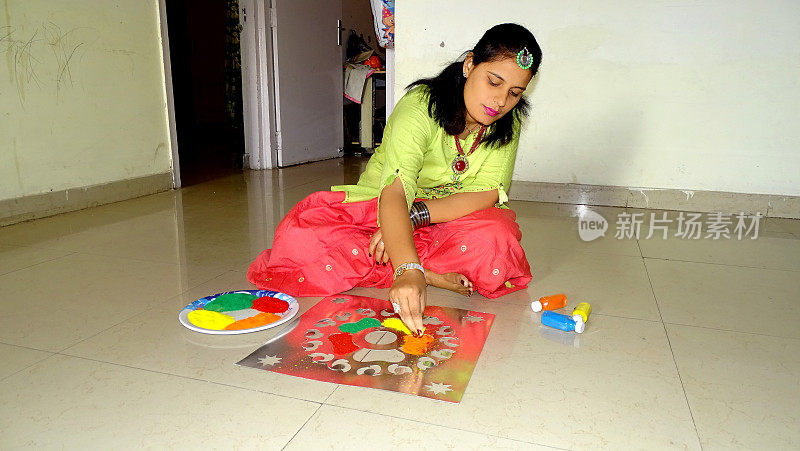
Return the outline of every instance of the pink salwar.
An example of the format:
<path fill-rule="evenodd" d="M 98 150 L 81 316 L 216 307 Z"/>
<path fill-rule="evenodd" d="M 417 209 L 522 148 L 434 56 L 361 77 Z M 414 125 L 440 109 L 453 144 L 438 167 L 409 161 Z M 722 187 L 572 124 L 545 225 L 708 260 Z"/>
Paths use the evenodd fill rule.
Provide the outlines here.
<path fill-rule="evenodd" d="M 324 191 L 311 194 L 294 206 L 277 227 L 273 247 L 262 252 L 250 266 L 247 274 L 248 280 L 260 288 L 283 292 L 295 296 L 325 296 L 342 292 L 357 287 L 389 288 L 393 280 L 393 269 L 390 262 L 386 266 L 376 263 L 369 253 L 370 238 L 377 230 L 377 199 L 359 202 L 344 203 L 346 193 Z M 520 243 L 521 233 L 515 221 L 517 215 L 511 210 L 491 207 L 452 221 L 421 228 L 414 232 L 414 240 L 421 262 L 425 268 L 440 274 L 455 272 L 465 275 L 473 284 L 476 291 L 488 298 L 495 298 L 525 288 L 532 278 L 530 267 Z"/>

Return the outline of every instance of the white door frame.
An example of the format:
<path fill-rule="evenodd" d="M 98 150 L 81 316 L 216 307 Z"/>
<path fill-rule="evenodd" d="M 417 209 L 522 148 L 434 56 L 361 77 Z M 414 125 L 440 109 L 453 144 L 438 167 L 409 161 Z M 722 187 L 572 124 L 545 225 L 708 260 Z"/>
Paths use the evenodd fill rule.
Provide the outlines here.
<path fill-rule="evenodd" d="M 387 121 L 395 105 L 395 74 L 394 70 L 395 60 L 395 51 L 394 47 L 386 48 L 386 119 Z"/>
<path fill-rule="evenodd" d="M 175 112 L 173 88 L 168 29 L 165 0 L 158 0 L 161 39 L 163 70 L 165 89 L 165 95 L 167 112 L 168 128 L 170 143 L 172 162 L 173 188 L 177 189 L 181 187 L 180 166 L 179 162 L 178 145 L 175 116 Z"/>
<path fill-rule="evenodd" d="M 277 167 L 277 147 L 275 143 L 275 127 L 274 102 L 272 84 L 272 36 L 270 28 L 270 9 L 267 4 L 270 0 L 240 0 L 240 22 L 242 26 L 240 34 L 242 78 L 243 114 L 244 123 L 246 166 L 256 170 L 271 169 Z"/>

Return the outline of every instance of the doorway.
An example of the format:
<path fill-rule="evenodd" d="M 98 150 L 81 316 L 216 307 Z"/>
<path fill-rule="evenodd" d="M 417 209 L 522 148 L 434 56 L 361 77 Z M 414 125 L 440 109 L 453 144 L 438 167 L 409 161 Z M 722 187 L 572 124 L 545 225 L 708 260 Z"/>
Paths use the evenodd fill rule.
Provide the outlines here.
<path fill-rule="evenodd" d="M 239 0 L 165 0 L 168 29 L 169 46 L 181 184 L 187 186 L 238 173 L 243 169 L 244 141 L 240 44 L 239 39 Z"/>

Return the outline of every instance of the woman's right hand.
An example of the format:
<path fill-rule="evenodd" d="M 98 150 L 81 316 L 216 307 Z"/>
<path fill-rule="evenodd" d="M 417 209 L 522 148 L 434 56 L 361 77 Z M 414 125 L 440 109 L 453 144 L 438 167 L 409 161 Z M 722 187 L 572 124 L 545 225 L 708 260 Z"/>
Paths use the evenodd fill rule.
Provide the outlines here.
<path fill-rule="evenodd" d="M 385 249 L 385 246 L 382 239 L 382 232 L 379 227 L 370 239 L 369 249 L 368 247 L 370 257 L 375 259 L 376 263 L 385 265 L 390 261 L 389 256 Z"/>
<path fill-rule="evenodd" d="M 421 334 L 424 328 L 422 321 L 423 312 L 426 306 L 427 295 L 426 286 L 427 286 L 424 274 L 420 271 L 415 269 L 410 269 L 405 271 L 398 277 L 394 281 L 389 291 L 389 301 L 400 306 L 399 316 L 409 329 L 416 334 Z"/>

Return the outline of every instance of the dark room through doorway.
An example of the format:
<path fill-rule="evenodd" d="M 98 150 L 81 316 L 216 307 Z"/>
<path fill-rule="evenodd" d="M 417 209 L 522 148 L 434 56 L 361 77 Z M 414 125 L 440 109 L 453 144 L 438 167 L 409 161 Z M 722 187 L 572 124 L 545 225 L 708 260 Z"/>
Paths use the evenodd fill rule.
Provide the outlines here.
<path fill-rule="evenodd" d="M 240 45 L 239 40 L 239 0 L 165 0 L 169 41 L 169 45 L 181 185 L 187 186 L 241 172 L 243 166 L 244 144 Z"/>

